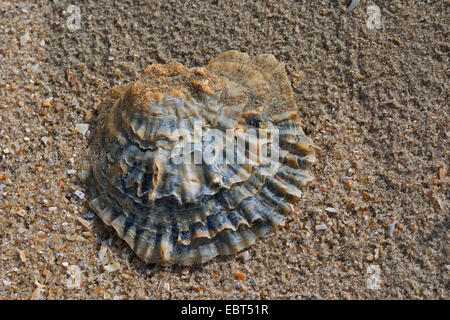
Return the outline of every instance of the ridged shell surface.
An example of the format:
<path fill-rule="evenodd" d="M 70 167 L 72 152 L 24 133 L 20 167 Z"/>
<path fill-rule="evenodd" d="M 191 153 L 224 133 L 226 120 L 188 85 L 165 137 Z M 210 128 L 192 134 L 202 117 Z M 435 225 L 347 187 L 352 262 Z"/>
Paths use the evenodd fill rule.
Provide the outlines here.
<path fill-rule="evenodd" d="M 90 207 L 130 245 L 137 255 L 147 262 L 163 265 L 177 264 L 184 265 L 206 262 L 219 255 L 231 255 L 249 246 L 272 229 L 285 224 L 285 217 L 291 210 L 290 203 L 301 197 L 300 188 L 313 179 L 307 170 L 315 163 L 314 144 L 303 132 L 296 110 L 291 87 L 282 64 L 271 55 L 265 54 L 251 58 L 246 54 L 235 51 L 228 51 L 211 60 L 206 67 L 188 68 L 180 64 L 150 65 L 135 83 L 116 87 L 109 91 L 103 100 L 98 124 L 92 138 L 82 170 L 82 178 L 88 190 Z M 278 155 L 278 162 L 260 158 L 261 151 L 269 149 Z M 182 150 L 189 150 L 187 158 L 179 158 Z M 227 147 L 233 146 L 230 159 Z"/>

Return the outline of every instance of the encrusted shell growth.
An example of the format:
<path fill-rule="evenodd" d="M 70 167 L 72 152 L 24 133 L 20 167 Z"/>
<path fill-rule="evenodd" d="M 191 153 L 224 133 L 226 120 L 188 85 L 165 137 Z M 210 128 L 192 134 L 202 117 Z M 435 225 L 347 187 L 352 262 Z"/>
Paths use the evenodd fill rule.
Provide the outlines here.
<path fill-rule="evenodd" d="M 284 224 L 286 215 L 292 210 L 288 202 L 301 198 L 300 188 L 312 179 L 307 170 L 315 163 L 314 144 L 304 133 L 297 115 L 291 87 L 282 64 L 271 55 L 265 54 L 251 58 L 246 54 L 235 51 L 228 51 L 213 59 L 206 67 L 188 68 L 180 64 L 150 65 L 139 80 L 129 85 L 115 87 L 104 98 L 101 109 L 103 113 L 87 153 L 88 159 L 81 174 L 88 190 L 90 207 L 128 243 L 139 257 L 150 263 L 187 265 L 206 262 L 219 255 L 233 254 L 253 244 L 257 238 L 265 235 L 273 228 Z M 269 148 L 279 161 L 266 161 L 258 155 Z M 188 161 L 181 161 L 176 150 L 188 150 Z M 230 162 L 227 147 L 230 141 L 235 142 Z M 207 161 L 205 154 L 213 155 L 211 160 Z M 179 132 L 185 133 L 182 140 Z M 263 129 L 270 133 L 263 135 Z M 245 142 L 239 146 L 240 139 Z"/>

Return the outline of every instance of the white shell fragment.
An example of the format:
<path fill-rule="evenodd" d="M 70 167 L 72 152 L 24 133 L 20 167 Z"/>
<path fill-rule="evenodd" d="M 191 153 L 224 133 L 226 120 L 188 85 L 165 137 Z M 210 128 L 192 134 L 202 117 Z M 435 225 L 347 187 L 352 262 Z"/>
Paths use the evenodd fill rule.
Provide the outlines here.
<path fill-rule="evenodd" d="M 78 190 L 77 190 L 73 193 L 81 200 L 83 200 L 85 197 L 85 195 L 82 191 Z"/>
<path fill-rule="evenodd" d="M 76 289 L 80 288 L 81 282 L 81 270 L 79 266 L 75 265 L 71 265 L 67 267 L 67 272 L 69 276 L 66 281 L 66 285 L 68 289 Z"/>
<path fill-rule="evenodd" d="M 394 230 L 395 232 L 395 227 L 397 222 L 395 221 L 391 223 L 390 222 L 388 230 L 388 234 L 390 238 L 393 238 Z"/>
<path fill-rule="evenodd" d="M 119 270 L 120 268 L 120 264 L 118 262 L 114 262 L 114 263 L 104 265 L 104 267 L 105 271 L 109 272 L 113 272 Z"/>
<path fill-rule="evenodd" d="M 27 31 L 25 34 L 21 36 L 19 40 L 21 45 L 23 46 L 28 42 L 29 42 L 31 38 L 30 37 L 29 33 Z"/>
<path fill-rule="evenodd" d="M 328 226 L 324 224 L 320 224 L 315 226 L 316 231 L 319 231 L 328 229 Z"/>
<path fill-rule="evenodd" d="M 83 135 L 86 134 L 89 129 L 89 125 L 87 124 L 81 123 L 83 124 L 76 124 L 75 129 L 78 133 L 83 134 Z"/>
<path fill-rule="evenodd" d="M 332 207 L 328 207 L 324 209 L 326 210 L 325 211 L 328 213 L 336 214 L 338 213 L 337 209 L 336 209 Z"/>

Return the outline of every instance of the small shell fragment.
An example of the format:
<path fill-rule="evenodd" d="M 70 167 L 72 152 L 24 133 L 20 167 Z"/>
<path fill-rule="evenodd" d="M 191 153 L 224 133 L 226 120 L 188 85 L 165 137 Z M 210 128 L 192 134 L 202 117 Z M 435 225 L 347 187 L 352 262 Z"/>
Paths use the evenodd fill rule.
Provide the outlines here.
<path fill-rule="evenodd" d="M 31 296 L 30 299 L 33 300 L 39 300 L 41 299 L 42 287 L 43 286 L 37 286 L 33 291 Z"/>
<path fill-rule="evenodd" d="M 245 262 L 249 260 L 250 259 L 250 255 L 248 251 L 244 251 L 242 252 L 238 255 L 238 259 L 242 262 Z"/>
<path fill-rule="evenodd" d="M 89 229 L 92 227 L 92 222 L 91 222 L 80 217 L 77 217 L 77 219 L 80 223 L 82 225 L 86 228 Z"/>
<path fill-rule="evenodd" d="M 328 207 L 324 209 L 326 210 L 325 211 L 329 213 L 336 214 L 339 212 L 334 208 L 332 207 Z"/>
<path fill-rule="evenodd" d="M 29 33 L 27 31 L 25 34 L 21 36 L 19 40 L 20 40 L 20 44 L 23 46 L 28 42 L 29 42 L 31 38 L 30 37 Z"/>
<path fill-rule="evenodd" d="M 108 250 L 108 247 L 106 245 L 102 245 L 102 246 L 98 253 L 98 258 L 101 263 L 105 263 L 106 259 L 106 255 Z"/>
<path fill-rule="evenodd" d="M 447 172 L 446 168 L 443 168 L 439 169 L 439 178 L 440 180 L 444 180 L 445 177 Z"/>
<path fill-rule="evenodd" d="M 104 269 L 108 272 L 112 272 L 116 271 L 120 269 L 120 264 L 118 262 L 114 262 L 114 263 L 104 265 Z"/>
<path fill-rule="evenodd" d="M 69 276 L 69 277 L 66 281 L 66 285 L 68 289 L 75 289 L 80 288 L 81 282 L 81 270 L 79 266 L 75 265 L 71 265 L 67 267 L 67 272 Z"/>
<path fill-rule="evenodd" d="M 89 125 L 87 124 L 81 123 L 83 124 L 76 124 L 75 129 L 77 132 L 84 135 L 89 129 Z"/>
<path fill-rule="evenodd" d="M 320 225 L 316 225 L 315 228 L 316 231 L 319 231 L 328 229 L 328 226 L 324 224 L 318 224 Z"/>
<path fill-rule="evenodd" d="M 19 256 L 22 262 L 25 263 L 27 262 L 26 255 L 24 250 L 18 250 Z"/>
<path fill-rule="evenodd" d="M 188 275 L 190 272 L 189 267 L 185 267 L 181 270 L 181 274 L 184 275 Z"/>
<path fill-rule="evenodd" d="M 83 200 L 85 198 L 85 194 L 81 191 L 80 190 L 76 190 L 74 193 L 79 199 Z"/>
<path fill-rule="evenodd" d="M 51 140 L 51 138 L 46 137 L 42 137 L 42 141 L 43 141 L 45 145 L 49 145 L 48 144 Z"/>
<path fill-rule="evenodd" d="M 389 237 L 391 237 L 392 239 L 395 230 L 396 222 L 395 220 L 394 222 L 390 223 L 389 226 L 388 233 Z"/>
<path fill-rule="evenodd" d="M 51 107 L 52 100 L 55 98 L 52 97 L 50 97 L 42 101 L 41 105 L 44 107 Z"/>

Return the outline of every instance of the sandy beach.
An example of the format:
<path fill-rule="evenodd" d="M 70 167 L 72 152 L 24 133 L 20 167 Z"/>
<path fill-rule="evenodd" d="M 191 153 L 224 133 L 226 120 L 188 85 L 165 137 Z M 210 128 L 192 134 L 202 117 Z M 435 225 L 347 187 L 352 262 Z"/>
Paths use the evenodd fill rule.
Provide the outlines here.
<path fill-rule="evenodd" d="M 0 299 L 312 299 L 448 299 L 449 263 L 449 115 L 449 32 L 450 6 L 447 1 L 362 1 L 351 12 L 345 13 L 350 1 L 247 1 L 243 0 L 65 1 L 24 1 L 0 0 Z M 285 65 L 305 132 L 318 146 L 317 163 L 311 171 L 315 180 L 305 188 L 286 227 L 270 233 L 242 253 L 191 267 L 159 267 L 145 264 L 113 230 L 105 225 L 88 207 L 85 189 L 78 176 L 83 152 L 87 148 L 101 97 L 112 87 L 132 82 L 150 64 L 177 61 L 190 67 L 203 66 L 220 53 L 232 49 L 254 55 L 269 52 Z"/>

